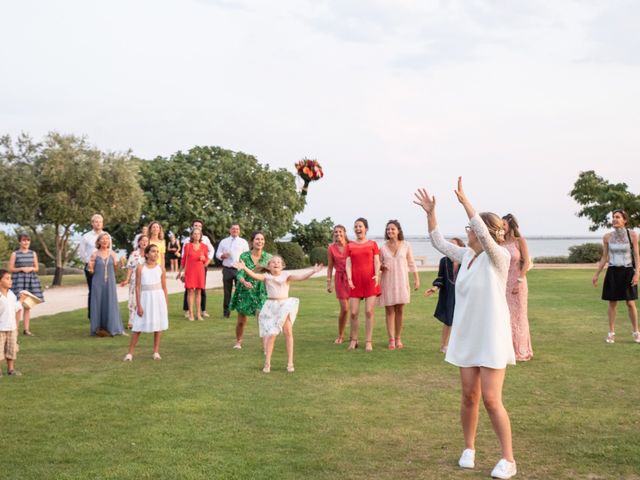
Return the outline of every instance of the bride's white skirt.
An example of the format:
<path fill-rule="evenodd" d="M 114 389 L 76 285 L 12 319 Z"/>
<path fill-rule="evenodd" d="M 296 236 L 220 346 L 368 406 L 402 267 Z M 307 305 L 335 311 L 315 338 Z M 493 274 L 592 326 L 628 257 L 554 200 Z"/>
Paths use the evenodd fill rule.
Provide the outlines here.
<path fill-rule="evenodd" d="M 298 312 L 299 302 L 299 298 L 289 298 L 285 300 L 267 300 L 261 309 L 258 317 L 259 321 L 259 331 L 261 337 L 270 336 L 275 336 L 281 333 L 285 321 L 289 316 L 292 326 L 295 321 Z"/>

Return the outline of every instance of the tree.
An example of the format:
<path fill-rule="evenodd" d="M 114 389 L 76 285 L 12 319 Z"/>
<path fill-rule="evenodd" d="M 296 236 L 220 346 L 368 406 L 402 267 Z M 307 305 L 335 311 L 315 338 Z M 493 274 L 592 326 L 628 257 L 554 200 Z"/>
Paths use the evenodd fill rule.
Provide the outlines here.
<path fill-rule="evenodd" d="M 295 215 L 304 209 L 305 201 L 296 191 L 294 175 L 284 169 L 271 170 L 268 165 L 261 165 L 255 157 L 241 152 L 235 152 L 218 147 L 194 147 L 185 153 L 178 152 L 168 158 L 158 157 L 153 160 L 141 163 L 140 176 L 145 202 L 140 224 L 148 223 L 153 220 L 161 221 L 165 230 L 182 233 L 190 226 L 193 219 L 202 219 L 208 233 L 219 239 L 227 235 L 230 224 L 237 221 L 246 232 L 260 229 L 273 238 L 281 237 L 290 230 Z"/>
<path fill-rule="evenodd" d="M 601 227 L 610 227 L 609 214 L 616 209 L 624 209 L 629 215 L 629 227 L 634 228 L 640 225 L 640 196 L 629 192 L 627 184 L 623 183 L 612 184 L 596 174 L 593 170 L 581 172 L 570 194 L 578 204 L 582 206 L 581 210 L 576 215 L 580 217 L 586 217 L 591 221 L 590 230 L 594 231 Z"/>
<path fill-rule="evenodd" d="M 332 230 L 335 222 L 329 216 L 320 221 L 313 219 L 309 223 L 305 225 L 296 220 L 291 230 L 293 236 L 292 241 L 296 242 L 301 245 L 306 254 L 310 255 L 314 247 L 326 247 L 332 240 Z"/>
<path fill-rule="evenodd" d="M 3 174 L 0 178 L 0 221 L 17 224 L 29 230 L 40 244 L 49 258 L 55 260 L 55 271 L 53 285 L 61 285 L 64 263 L 67 258 L 71 235 L 86 226 L 94 213 L 100 213 L 110 222 L 134 222 L 139 218 L 142 201 L 142 192 L 138 183 L 136 169 L 130 153 L 104 153 L 89 145 L 84 137 L 49 132 L 42 143 L 36 143 L 26 134 L 19 135 L 15 144 L 8 135 L 0 138 L 0 164 Z M 52 227 L 55 235 L 55 246 L 53 252 L 46 243 L 42 230 L 46 226 Z"/>

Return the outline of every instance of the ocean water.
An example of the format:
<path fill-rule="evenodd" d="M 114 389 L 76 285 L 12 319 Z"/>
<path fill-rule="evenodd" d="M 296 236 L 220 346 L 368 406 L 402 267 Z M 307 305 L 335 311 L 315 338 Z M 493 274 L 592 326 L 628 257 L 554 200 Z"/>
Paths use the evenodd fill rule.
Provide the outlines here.
<path fill-rule="evenodd" d="M 553 256 L 567 256 L 569 253 L 569 247 L 586 243 L 601 243 L 601 237 L 590 236 L 592 237 L 533 237 L 527 238 L 527 242 L 529 249 L 530 257 Z M 438 264 L 439 260 L 442 256 L 432 245 L 428 237 L 404 237 L 409 242 L 410 242 L 415 256 L 427 257 L 426 264 L 432 266 Z M 369 237 L 380 245 L 384 244 L 384 239 L 380 237 Z M 459 237 L 466 241 L 466 235 Z"/>

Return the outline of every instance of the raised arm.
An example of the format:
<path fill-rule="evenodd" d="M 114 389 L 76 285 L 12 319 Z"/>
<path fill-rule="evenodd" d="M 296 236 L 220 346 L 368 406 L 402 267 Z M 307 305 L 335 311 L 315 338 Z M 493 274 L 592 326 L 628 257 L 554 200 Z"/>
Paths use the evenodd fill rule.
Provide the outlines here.
<path fill-rule="evenodd" d="M 322 270 L 323 266 L 323 265 L 319 264 L 315 264 L 312 268 L 312 269 L 307 272 L 303 274 L 294 275 L 290 275 L 287 277 L 287 281 L 300 281 L 305 280 Z"/>
<path fill-rule="evenodd" d="M 265 277 L 265 275 L 256 273 L 247 267 L 245 263 L 241 260 L 239 260 L 234 266 L 238 269 L 245 273 L 247 275 L 256 280 L 260 281 L 264 281 Z"/>

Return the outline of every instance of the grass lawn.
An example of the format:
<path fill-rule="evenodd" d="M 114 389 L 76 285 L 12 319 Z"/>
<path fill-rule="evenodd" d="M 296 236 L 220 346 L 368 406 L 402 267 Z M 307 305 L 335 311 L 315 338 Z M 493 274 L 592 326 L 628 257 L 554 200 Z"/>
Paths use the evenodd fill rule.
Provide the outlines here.
<path fill-rule="evenodd" d="M 446 364 L 438 351 L 441 326 L 432 316 L 436 300 L 416 296 L 407 310 L 404 351 L 387 351 L 383 309 L 377 309 L 374 353 L 333 345 L 336 331 L 337 302 L 323 290 L 323 279 L 294 284 L 290 292 L 301 299 L 301 311 L 294 329 L 296 344 L 296 373 L 286 373 L 284 339 L 278 338 L 270 375 L 261 373 L 263 359 L 255 321 L 251 321 L 242 351 L 232 350 L 235 321 L 215 316 L 203 322 L 186 322 L 180 313 L 181 295 L 171 296 L 171 327 L 163 336 L 160 362 L 151 360 L 152 335 L 142 336 L 133 363 L 122 363 L 129 338 L 90 338 L 84 310 L 34 319 L 35 338 L 20 337 L 21 351 L 16 365 L 25 375 L 0 378 L 2 477 L 8 479 L 356 479 L 466 479 L 487 478 L 501 452 L 485 412 L 481 411 L 475 471 L 461 471 L 456 463 L 464 444 L 458 416 L 460 391 L 457 368 Z M 591 270 L 533 270 L 530 275 L 530 319 L 535 357 L 531 362 L 508 368 L 504 397 L 512 422 L 518 477 L 525 479 L 600 478 L 639 479 L 640 434 L 639 383 L 640 346 L 632 343 L 626 312 L 620 311 L 617 344 L 606 345 L 606 305 L 590 284 Z M 222 291 L 214 289 L 208 298 L 211 314 L 221 310 Z M 423 286 L 430 284 L 434 273 L 423 273 Z"/>

